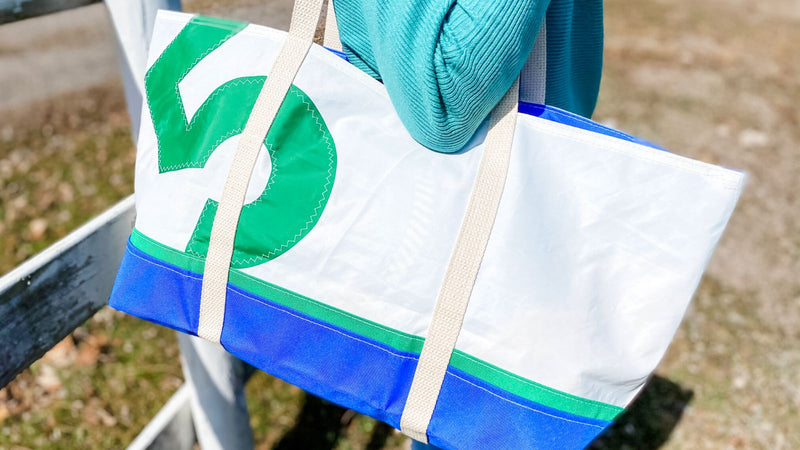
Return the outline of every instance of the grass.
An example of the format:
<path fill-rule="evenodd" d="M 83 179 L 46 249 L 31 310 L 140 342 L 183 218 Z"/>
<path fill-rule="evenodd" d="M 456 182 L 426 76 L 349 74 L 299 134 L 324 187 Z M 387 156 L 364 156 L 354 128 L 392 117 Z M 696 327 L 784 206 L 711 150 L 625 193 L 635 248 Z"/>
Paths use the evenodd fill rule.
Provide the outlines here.
<path fill-rule="evenodd" d="M 130 137 L 130 129 L 124 109 L 124 100 L 114 85 L 66 96 L 33 106 L 26 116 L 5 113 L 9 116 L 0 127 L 0 217 L 0 273 L 6 272 L 109 206 L 132 192 L 135 154 Z"/>

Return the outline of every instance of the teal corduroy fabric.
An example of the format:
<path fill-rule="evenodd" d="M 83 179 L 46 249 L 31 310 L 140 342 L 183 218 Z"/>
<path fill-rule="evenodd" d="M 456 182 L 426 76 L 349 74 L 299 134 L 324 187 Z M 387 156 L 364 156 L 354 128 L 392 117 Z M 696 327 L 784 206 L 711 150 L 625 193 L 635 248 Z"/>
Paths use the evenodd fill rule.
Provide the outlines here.
<path fill-rule="evenodd" d="M 546 103 L 589 117 L 596 101 L 602 62 L 602 0 L 334 0 L 341 40 L 350 61 L 368 74 L 383 81 L 401 120 L 414 138 L 431 149 L 443 152 L 457 151 L 467 142 L 519 73 L 531 50 L 540 26 L 547 16 L 547 82 Z"/>

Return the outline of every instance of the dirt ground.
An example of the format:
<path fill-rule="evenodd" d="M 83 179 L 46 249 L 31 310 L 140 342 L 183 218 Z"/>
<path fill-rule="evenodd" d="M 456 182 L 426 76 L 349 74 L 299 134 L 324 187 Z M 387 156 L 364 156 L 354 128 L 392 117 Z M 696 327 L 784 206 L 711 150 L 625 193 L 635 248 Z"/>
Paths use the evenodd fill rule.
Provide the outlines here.
<path fill-rule="evenodd" d="M 603 83 L 594 119 L 662 145 L 676 153 L 748 172 L 749 183 L 675 340 L 644 393 L 593 448 L 800 448 L 800 194 L 800 2 L 791 0 L 755 3 L 742 0 L 646 0 L 638 1 L 606 0 L 606 33 Z M 132 191 L 133 152 L 120 82 L 113 35 L 102 4 L 0 27 L 0 274 L 6 271 Z M 130 441 L 182 381 L 174 336 L 165 329 L 105 309 L 0 392 L 0 448 L 117 448 Z M 383 425 L 326 404 L 261 373 L 248 386 L 254 430 L 261 448 L 399 448 L 405 440 Z M 185 9 L 286 28 L 291 1 L 186 0 Z"/>
<path fill-rule="evenodd" d="M 800 115 L 800 3 L 788 0 L 757 4 L 735 0 L 715 0 L 700 2 L 606 2 L 606 53 L 604 78 L 596 118 L 655 141 L 680 154 L 748 172 L 749 184 L 712 260 L 697 295 L 658 373 L 694 393 L 693 398 L 667 443 L 673 447 L 799 448 L 800 442 L 800 307 Z"/>

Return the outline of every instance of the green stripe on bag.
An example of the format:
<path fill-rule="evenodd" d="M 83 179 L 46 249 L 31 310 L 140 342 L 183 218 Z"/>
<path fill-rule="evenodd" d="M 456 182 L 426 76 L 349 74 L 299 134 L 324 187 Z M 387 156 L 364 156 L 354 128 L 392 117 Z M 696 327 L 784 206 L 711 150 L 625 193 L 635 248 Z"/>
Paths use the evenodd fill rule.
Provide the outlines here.
<path fill-rule="evenodd" d="M 419 354 L 424 342 L 424 338 L 387 327 L 266 282 L 238 270 L 232 268 L 229 279 L 230 283 L 244 290 L 312 317 L 384 344 L 402 352 Z M 450 365 L 510 393 L 558 410 L 584 417 L 608 421 L 612 420 L 623 411 L 621 407 L 583 398 L 559 391 L 516 375 L 458 350 L 454 350 Z M 131 243 L 140 250 L 158 259 L 186 270 L 198 273 L 203 273 L 204 259 L 168 247 L 148 237 L 134 229 L 131 238 Z"/>

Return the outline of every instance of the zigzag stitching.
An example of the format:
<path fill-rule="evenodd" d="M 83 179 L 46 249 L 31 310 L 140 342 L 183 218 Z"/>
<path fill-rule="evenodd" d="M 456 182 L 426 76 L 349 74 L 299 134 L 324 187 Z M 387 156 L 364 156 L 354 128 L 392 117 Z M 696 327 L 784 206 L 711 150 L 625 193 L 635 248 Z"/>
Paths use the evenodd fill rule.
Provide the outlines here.
<path fill-rule="evenodd" d="M 197 234 L 200 227 L 198 225 L 203 222 L 201 221 L 206 214 L 208 207 L 209 203 L 207 200 L 203 209 L 196 223 L 195 229 L 193 232 L 189 242 L 189 246 L 186 251 L 190 253 L 199 257 L 204 257 L 206 256 L 197 251 L 193 250 L 195 243 L 197 242 L 196 239 Z"/>
<path fill-rule="evenodd" d="M 267 184 L 264 189 L 264 190 L 257 200 L 250 204 L 244 206 L 245 209 L 259 202 L 271 188 L 275 180 L 274 175 L 278 173 L 278 168 L 273 164 Z M 204 257 L 205 255 L 191 249 L 197 241 L 197 234 L 199 230 L 199 226 L 196 226 L 194 231 L 190 239 L 190 247 L 187 251 L 197 256 Z M 209 202 L 207 202 L 203 209 L 202 213 L 198 219 L 197 224 L 201 223 L 207 211 Z M 271 144 L 264 144 L 266 146 L 271 158 L 274 159 L 274 150 Z"/>
<path fill-rule="evenodd" d="M 329 165 L 325 185 L 317 205 L 302 229 L 290 239 L 279 247 L 261 255 L 241 260 L 234 260 L 234 264 L 249 263 L 271 258 L 271 257 L 297 242 L 301 235 L 310 228 L 312 222 L 319 216 L 323 201 L 330 187 L 333 174 L 333 149 L 329 138 L 323 130 L 321 119 L 308 101 L 295 91 L 291 90 L 306 106 L 314 119 L 326 143 L 329 157 Z M 236 32 L 230 32 L 194 60 L 178 78 L 174 86 L 174 92 L 184 125 L 186 131 L 189 131 L 191 126 L 198 115 L 213 99 L 228 88 L 241 84 L 251 84 L 257 81 L 251 78 L 237 79 L 230 81 L 221 89 L 215 91 L 201 106 L 193 116 L 192 124 L 188 121 L 186 112 L 179 91 L 179 84 L 192 69 L 204 58 L 232 36 Z M 159 133 L 155 133 L 159 150 L 158 155 L 159 169 L 164 170 L 172 170 L 186 168 L 198 168 L 203 166 L 200 162 L 189 162 L 162 167 L 161 159 L 161 139 Z M 241 133 L 241 127 L 223 135 L 204 153 L 203 158 L 207 157 L 222 141 L 234 135 Z M 145 84 L 151 76 L 152 71 L 178 39 L 176 37 L 165 49 L 146 73 Z M 254 205 L 261 201 L 270 189 L 274 181 L 274 176 L 277 172 L 277 168 L 273 164 L 270 180 L 261 196 L 254 202 L 246 207 Z M 186 250 L 193 255 L 201 256 L 203 255 L 191 249 L 198 230 L 196 227 L 190 241 L 190 248 Z M 152 114 L 153 108 L 150 100 L 150 96 L 146 95 L 147 103 L 153 120 Z M 208 202 L 204 207 L 198 222 L 199 223 L 207 212 Z M 274 151 L 271 145 L 266 145 L 271 156 L 274 160 Z"/>
<path fill-rule="evenodd" d="M 318 204 L 305 224 L 293 237 L 278 247 L 260 255 L 240 260 L 236 259 L 232 260 L 234 264 L 248 264 L 270 259 L 276 255 L 282 253 L 288 247 L 296 243 L 302 234 L 309 229 L 312 223 L 321 213 L 322 204 L 331 184 L 331 178 L 333 175 L 334 151 L 329 138 L 323 129 L 321 119 L 318 114 L 308 101 L 295 90 L 290 90 L 304 103 L 314 119 L 326 143 L 329 157 L 329 166 L 324 189 L 319 199 Z"/>
<path fill-rule="evenodd" d="M 177 102 L 182 114 L 181 115 L 185 125 L 187 120 L 185 112 L 178 88 L 178 85 L 193 68 L 204 58 L 210 53 L 215 50 L 231 37 L 239 32 L 232 31 L 220 39 L 217 43 L 210 47 L 190 64 L 180 76 L 175 83 L 175 94 Z M 168 167 L 162 168 L 161 157 L 161 151 L 162 147 L 159 133 L 155 132 L 158 148 L 158 160 L 159 170 L 171 170 L 195 166 L 190 163 L 180 164 Z M 150 78 L 153 70 L 158 64 L 170 48 L 174 45 L 177 40 L 177 35 L 159 56 L 147 72 L 145 78 L 145 87 Z M 145 97 L 150 111 L 151 119 L 154 123 L 155 130 L 155 121 L 153 115 L 153 110 L 149 95 L 145 92 Z M 183 32 L 189 24 L 188 22 L 178 35 Z"/>
<path fill-rule="evenodd" d="M 278 166 L 271 164 L 271 171 L 269 177 L 268 182 L 261 194 L 256 200 L 249 204 L 244 205 L 243 209 L 246 209 L 252 207 L 262 201 L 266 196 L 268 192 L 271 188 L 275 181 L 275 177 L 279 170 Z M 272 145 L 265 142 L 265 145 L 269 153 L 270 157 L 270 161 L 275 161 L 275 152 Z"/>
<path fill-rule="evenodd" d="M 190 131 L 194 126 L 194 122 L 199 116 L 200 112 L 204 110 L 208 104 L 210 104 L 215 97 L 218 96 L 228 89 L 243 84 L 253 84 L 259 81 L 249 78 L 239 78 L 227 82 L 221 89 L 217 89 L 209 98 L 205 100 L 201 107 L 194 115 L 190 124 L 184 120 L 186 132 Z M 217 141 L 206 149 L 202 156 L 200 161 L 177 164 L 163 168 L 166 170 L 178 169 L 192 167 L 200 169 L 203 165 L 202 161 L 207 159 L 214 150 L 225 140 L 235 135 L 242 133 L 243 129 L 241 127 L 230 131 L 221 136 Z"/>

